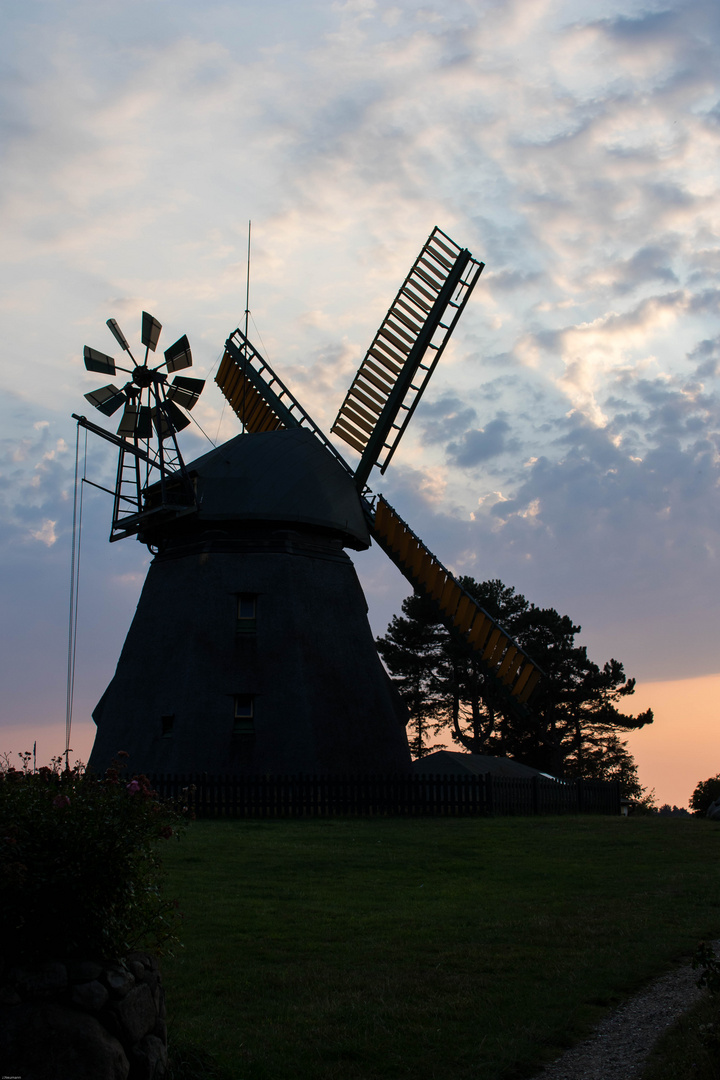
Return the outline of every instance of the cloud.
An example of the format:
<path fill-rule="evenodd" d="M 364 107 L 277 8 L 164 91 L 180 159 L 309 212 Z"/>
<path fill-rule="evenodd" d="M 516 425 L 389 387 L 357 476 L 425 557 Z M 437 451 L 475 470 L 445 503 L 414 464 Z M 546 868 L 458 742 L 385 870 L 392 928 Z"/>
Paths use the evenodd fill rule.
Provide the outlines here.
<path fill-rule="evenodd" d="M 720 367 L 720 336 L 713 339 L 706 339 L 698 343 L 689 355 L 689 359 L 696 362 L 695 376 L 700 379 L 705 378 L 711 378 L 719 373 Z"/>
<path fill-rule="evenodd" d="M 539 283 L 543 275 L 539 272 L 527 272 L 516 269 L 512 270 L 507 269 L 495 272 L 485 273 L 482 280 L 483 292 L 494 293 L 510 293 L 527 288 L 529 284 Z"/>
<path fill-rule="evenodd" d="M 715 431 L 698 431 L 683 444 L 672 434 L 678 420 L 667 417 L 668 400 L 645 417 L 655 444 L 638 454 L 635 447 L 616 442 L 609 431 L 585 424 L 570 425 L 564 435 L 565 452 L 554 460 L 543 455 L 529 466 L 526 479 L 516 490 L 513 498 L 493 504 L 491 513 L 500 523 L 499 536 L 511 537 L 514 543 L 526 544 L 536 558 L 538 542 L 566 559 L 570 557 L 595 568 L 593 573 L 610 575 L 616 589 L 620 584 L 634 594 L 645 593 L 666 577 L 664 588 L 674 593 L 703 566 L 707 575 L 716 575 L 720 569 L 720 553 L 714 504 L 720 480 L 720 436 L 717 432 L 717 406 L 715 402 Z M 528 533 L 528 516 L 532 516 L 532 532 Z M 569 556 L 575 544 L 580 542 L 575 555 Z M 681 395 L 667 395 L 671 402 Z M 539 541 L 538 528 L 545 538 Z"/>
<path fill-rule="evenodd" d="M 433 402 L 423 402 L 419 411 L 418 422 L 422 432 L 422 440 L 424 444 L 443 443 L 454 436 L 464 432 L 476 419 L 477 414 L 475 409 L 455 396 L 445 395 Z"/>
<path fill-rule="evenodd" d="M 473 467 L 505 452 L 507 448 L 506 434 L 511 430 L 507 421 L 500 417 L 488 422 L 483 429 L 477 429 L 466 431 L 460 439 L 449 443 L 447 449 L 449 459 L 452 463 L 461 467 Z"/>
<path fill-rule="evenodd" d="M 670 240 L 666 243 L 650 245 L 640 248 L 628 258 L 609 265 L 589 277 L 597 283 L 604 281 L 616 295 L 626 295 L 630 291 L 658 281 L 668 284 L 677 284 L 679 279 L 671 264 L 678 244 Z"/>
<path fill-rule="evenodd" d="M 42 526 L 39 530 L 31 530 L 30 535 L 36 540 L 40 541 L 48 547 L 52 547 L 56 543 L 57 537 L 55 531 L 56 522 L 46 518 Z"/>

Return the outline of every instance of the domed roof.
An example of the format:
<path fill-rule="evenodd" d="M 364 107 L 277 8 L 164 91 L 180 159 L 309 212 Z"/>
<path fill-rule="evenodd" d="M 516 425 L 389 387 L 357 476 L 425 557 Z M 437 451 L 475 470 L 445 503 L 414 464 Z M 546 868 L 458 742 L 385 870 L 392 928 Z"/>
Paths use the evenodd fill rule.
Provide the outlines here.
<path fill-rule="evenodd" d="M 342 536 L 344 544 L 359 550 L 370 547 L 370 538 L 353 476 L 327 449 L 312 432 L 299 428 L 252 434 L 241 434 L 187 465 L 188 474 L 195 479 L 200 520 L 209 522 L 236 521 L 259 522 L 281 525 L 304 525 L 329 530 Z"/>

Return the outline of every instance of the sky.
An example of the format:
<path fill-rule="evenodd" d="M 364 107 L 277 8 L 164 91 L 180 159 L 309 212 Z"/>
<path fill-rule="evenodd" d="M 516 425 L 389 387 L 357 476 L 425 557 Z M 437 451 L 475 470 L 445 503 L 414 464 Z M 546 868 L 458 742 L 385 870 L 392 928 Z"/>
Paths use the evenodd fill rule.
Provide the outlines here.
<path fill-rule="evenodd" d="M 712 1 L 406 0 L 263 0 L 5 0 L 0 13 L 0 304 L 4 345 L 0 362 L 0 537 L 3 637 L 0 748 L 15 754 L 36 739 L 42 757 L 64 750 L 71 537 L 77 430 L 71 414 L 91 410 L 82 395 L 104 381 L 83 369 L 82 346 L 116 352 L 104 320 L 113 316 L 135 342 L 143 308 L 163 322 L 162 347 L 188 334 L 198 376 L 209 380 L 181 444 L 186 461 L 240 430 L 213 379 L 226 337 L 244 320 L 248 224 L 252 220 L 249 337 L 327 433 L 356 369 L 417 253 L 435 224 L 487 265 L 389 471 L 370 478 L 439 558 L 457 573 L 509 583 L 533 602 L 571 616 L 596 663 L 618 658 L 638 686 L 630 711 L 653 707 L 656 723 L 630 737 L 642 780 L 663 801 L 685 806 L 697 781 L 720 772 L 717 736 L 720 430 L 720 201 L 717 184 L 720 137 L 720 8 Z M 111 677 L 146 574 L 150 554 L 132 538 L 109 546 L 110 498 L 84 485 L 72 750 L 86 759 L 95 730 L 89 715 Z M 375 632 L 383 633 L 409 587 L 383 554 L 373 549 L 355 558 Z M 87 476 L 112 486 L 116 459 L 105 442 L 87 439 Z"/>

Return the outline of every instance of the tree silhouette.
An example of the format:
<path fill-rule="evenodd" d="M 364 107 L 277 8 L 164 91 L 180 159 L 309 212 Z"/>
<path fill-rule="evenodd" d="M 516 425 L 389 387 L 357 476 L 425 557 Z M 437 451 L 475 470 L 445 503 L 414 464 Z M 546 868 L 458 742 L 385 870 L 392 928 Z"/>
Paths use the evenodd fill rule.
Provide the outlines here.
<path fill-rule="evenodd" d="M 694 791 L 690 801 L 690 806 L 693 812 L 698 815 L 705 815 L 711 804 L 720 798 L 720 774 L 719 774 L 698 783 Z"/>
<path fill-rule="evenodd" d="M 654 720 L 651 709 L 634 717 L 620 712 L 616 705 L 634 692 L 635 680 L 626 678 L 622 663 L 612 658 L 601 667 L 588 658 L 586 648 L 574 642 L 581 628 L 551 608 L 537 608 L 512 588 L 495 579 L 478 584 L 472 577 L 461 577 L 458 582 L 524 649 L 546 674 L 533 695 L 525 717 L 510 706 L 506 696 L 471 647 L 446 629 L 431 602 L 417 593 L 402 602 L 403 617 L 394 617 L 385 636 L 376 640 L 381 656 L 407 702 L 411 718 L 411 748 L 416 758 L 430 752 L 429 739 L 449 727 L 454 742 L 474 753 L 511 757 L 556 776 L 620 780 L 625 794 L 640 799 L 642 792 L 633 758 L 617 734 L 644 726 Z"/>

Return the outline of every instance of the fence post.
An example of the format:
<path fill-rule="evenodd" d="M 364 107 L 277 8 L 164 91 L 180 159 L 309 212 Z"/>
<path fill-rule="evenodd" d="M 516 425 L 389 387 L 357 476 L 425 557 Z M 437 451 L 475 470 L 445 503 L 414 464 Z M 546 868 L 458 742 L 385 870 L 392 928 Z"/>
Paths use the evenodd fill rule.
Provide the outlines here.
<path fill-rule="evenodd" d="M 485 776 L 485 793 L 486 813 L 492 817 L 494 810 L 493 787 L 493 779 L 492 774 L 488 772 Z"/>

